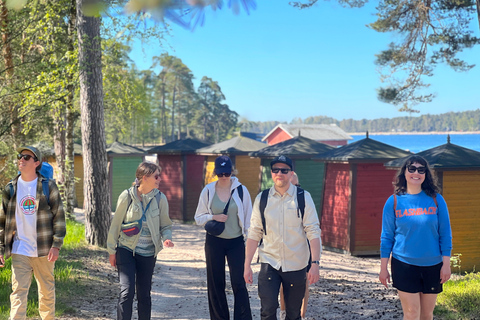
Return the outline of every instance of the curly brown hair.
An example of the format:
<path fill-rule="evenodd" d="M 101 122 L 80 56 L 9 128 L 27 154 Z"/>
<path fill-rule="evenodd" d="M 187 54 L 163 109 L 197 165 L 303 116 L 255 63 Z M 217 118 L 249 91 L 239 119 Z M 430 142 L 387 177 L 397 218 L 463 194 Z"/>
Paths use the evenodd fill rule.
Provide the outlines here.
<path fill-rule="evenodd" d="M 398 195 L 406 193 L 407 189 L 407 184 L 405 176 L 405 171 L 407 167 L 414 163 L 417 163 L 426 167 L 425 179 L 421 186 L 422 190 L 431 197 L 433 197 L 438 193 L 440 193 L 440 187 L 438 186 L 438 182 L 437 177 L 435 173 L 430 167 L 427 160 L 421 156 L 417 155 L 412 155 L 405 160 L 400 168 L 397 172 L 394 184 L 394 193 Z"/>

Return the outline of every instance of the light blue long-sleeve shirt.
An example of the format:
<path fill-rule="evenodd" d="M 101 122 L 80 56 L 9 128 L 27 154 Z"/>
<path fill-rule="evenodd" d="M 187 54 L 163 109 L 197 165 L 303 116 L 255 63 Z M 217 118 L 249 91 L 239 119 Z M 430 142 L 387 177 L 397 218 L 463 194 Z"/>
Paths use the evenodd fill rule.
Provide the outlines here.
<path fill-rule="evenodd" d="M 394 210 L 394 195 L 390 196 L 384 207 L 382 223 L 381 244 L 380 248 L 381 254 L 381 258 L 388 258 L 391 252 L 394 258 L 408 264 L 419 266 L 430 266 L 435 265 L 441 262 L 443 256 L 451 256 L 452 244 L 452 236 L 449 215 L 447 205 L 442 195 L 438 194 L 435 196 L 439 207 L 435 203 L 434 199 L 422 191 L 418 194 L 411 194 L 397 195 L 397 199 L 396 210 Z"/>

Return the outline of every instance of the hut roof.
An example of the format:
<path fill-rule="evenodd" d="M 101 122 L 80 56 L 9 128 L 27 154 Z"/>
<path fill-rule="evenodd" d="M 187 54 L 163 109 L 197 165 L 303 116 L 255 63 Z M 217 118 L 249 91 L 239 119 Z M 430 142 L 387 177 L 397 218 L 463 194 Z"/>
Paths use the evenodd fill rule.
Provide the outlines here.
<path fill-rule="evenodd" d="M 187 139 L 176 140 L 161 146 L 157 146 L 152 148 L 147 151 L 149 153 L 163 154 L 180 153 L 194 153 L 197 149 L 204 148 L 210 144 L 195 139 L 189 138 L 185 138 Z"/>
<path fill-rule="evenodd" d="M 313 140 L 303 136 L 298 136 L 293 138 L 264 148 L 254 152 L 250 152 L 249 155 L 253 157 L 274 157 L 280 155 L 285 155 L 291 157 L 297 158 L 306 157 L 310 158 L 314 155 L 322 154 L 336 148 Z"/>
<path fill-rule="evenodd" d="M 389 160 L 407 156 L 412 154 L 410 152 L 403 150 L 381 142 L 371 139 L 367 136 L 366 138 L 344 146 L 315 157 L 316 160 L 339 161 L 351 161 L 355 160 L 359 161 L 364 160 Z"/>
<path fill-rule="evenodd" d="M 298 136 L 303 136 L 313 140 L 319 141 L 320 140 L 324 141 L 335 140 L 352 140 L 353 138 L 349 135 L 341 128 L 334 124 L 279 124 L 270 131 L 270 132 L 266 134 L 262 141 L 266 141 L 267 138 L 279 128 L 281 129 L 291 136 L 292 138 Z"/>
<path fill-rule="evenodd" d="M 117 141 L 113 143 L 107 148 L 107 154 L 129 155 L 134 154 L 145 154 L 145 151 L 139 148 L 138 148 L 125 144 L 124 144 Z"/>
<path fill-rule="evenodd" d="M 480 152 L 462 147 L 451 143 L 450 144 L 449 139 L 447 143 L 415 154 L 425 158 L 431 167 L 436 168 L 457 168 L 476 167 L 480 167 Z M 406 158 L 404 157 L 386 163 L 385 166 L 390 167 L 400 167 Z"/>
<path fill-rule="evenodd" d="M 239 136 L 231 139 L 208 146 L 197 150 L 197 153 L 206 154 L 248 154 L 249 152 L 256 151 L 265 147 L 266 144 L 243 136 Z"/>

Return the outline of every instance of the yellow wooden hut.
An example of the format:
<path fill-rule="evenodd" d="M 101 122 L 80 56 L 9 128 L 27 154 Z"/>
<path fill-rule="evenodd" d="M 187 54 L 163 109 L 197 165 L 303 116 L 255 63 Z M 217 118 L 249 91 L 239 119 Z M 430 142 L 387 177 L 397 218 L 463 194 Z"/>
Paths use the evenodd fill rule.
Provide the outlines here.
<path fill-rule="evenodd" d="M 250 152 L 259 150 L 267 146 L 266 144 L 243 136 L 239 136 L 225 141 L 202 148 L 197 150 L 197 154 L 205 155 L 204 178 L 205 185 L 216 180 L 218 178 L 213 174 L 214 166 L 214 162 L 217 157 L 221 155 L 226 155 L 230 157 L 235 168 L 238 171 L 237 176 L 240 181 L 248 190 L 253 199 L 258 194 L 260 177 L 259 171 L 260 165 L 260 158 L 251 158 L 248 154 Z"/>
<path fill-rule="evenodd" d="M 453 240 L 453 246 L 452 255 L 461 254 L 460 272 L 478 270 L 480 266 L 480 175 L 480 152 L 469 149 L 450 143 L 450 137 L 448 137 L 447 143 L 443 145 L 418 153 L 418 154 L 426 159 L 435 171 L 442 189 L 442 194 L 446 201 L 448 206 L 451 224 Z M 386 166 L 397 168 L 401 166 L 405 158 L 401 158 L 387 163 Z"/>

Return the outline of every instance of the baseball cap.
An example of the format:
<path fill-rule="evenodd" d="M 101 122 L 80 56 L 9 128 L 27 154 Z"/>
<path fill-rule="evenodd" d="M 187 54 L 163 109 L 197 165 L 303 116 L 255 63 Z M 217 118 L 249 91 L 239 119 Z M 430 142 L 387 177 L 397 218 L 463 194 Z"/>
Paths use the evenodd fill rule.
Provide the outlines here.
<path fill-rule="evenodd" d="M 23 146 L 25 147 L 20 147 L 16 150 L 20 155 L 22 151 L 27 150 L 31 151 L 35 156 L 38 159 L 36 160 L 42 162 L 42 155 L 40 151 L 36 148 L 32 146 Z"/>
<path fill-rule="evenodd" d="M 283 155 L 280 155 L 273 159 L 270 163 L 270 167 L 277 163 L 283 163 L 287 165 L 293 170 L 293 163 L 291 159 Z"/>
<path fill-rule="evenodd" d="M 214 169 L 216 174 L 223 173 L 231 173 L 232 171 L 232 164 L 231 159 L 227 156 L 220 156 L 215 159 L 215 169 Z"/>

